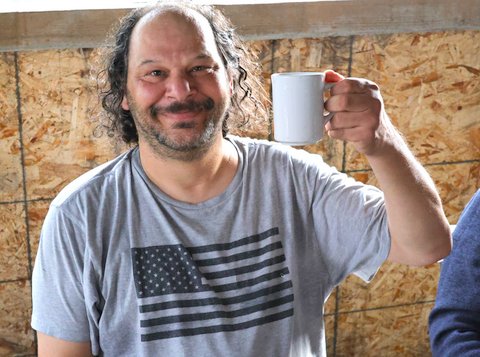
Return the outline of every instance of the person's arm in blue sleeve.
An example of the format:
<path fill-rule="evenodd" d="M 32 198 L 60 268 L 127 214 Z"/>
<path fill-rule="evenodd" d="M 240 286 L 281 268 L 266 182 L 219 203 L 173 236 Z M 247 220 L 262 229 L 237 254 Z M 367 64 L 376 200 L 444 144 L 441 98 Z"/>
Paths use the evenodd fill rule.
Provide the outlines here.
<path fill-rule="evenodd" d="M 474 196 L 466 207 L 462 214 L 453 234 L 453 249 L 451 253 L 442 264 L 440 278 L 435 305 L 430 315 L 429 322 L 429 329 L 432 352 L 433 356 L 458 356 L 467 357 L 480 356 L 480 189 Z"/>

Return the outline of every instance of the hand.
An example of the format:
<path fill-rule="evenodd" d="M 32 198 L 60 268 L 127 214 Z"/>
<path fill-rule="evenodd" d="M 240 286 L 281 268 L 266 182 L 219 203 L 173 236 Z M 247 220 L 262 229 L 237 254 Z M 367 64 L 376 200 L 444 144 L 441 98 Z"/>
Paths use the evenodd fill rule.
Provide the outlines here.
<path fill-rule="evenodd" d="M 392 132 L 393 126 L 385 111 L 382 97 L 378 86 L 369 80 L 357 78 L 345 78 L 341 75 L 333 71 L 326 71 L 326 82 L 336 82 L 331 91 L 331 97 L 326 101 L 325 106 L 326 110 L 335 113 L 333 117 L 326 125 L 326 130 L 329 136 L 336 139 L 344 140 L 353 144 L 357 151 L 369 156 L 379 153 L 382 148 L 393 137 L 387 133 Z"/>

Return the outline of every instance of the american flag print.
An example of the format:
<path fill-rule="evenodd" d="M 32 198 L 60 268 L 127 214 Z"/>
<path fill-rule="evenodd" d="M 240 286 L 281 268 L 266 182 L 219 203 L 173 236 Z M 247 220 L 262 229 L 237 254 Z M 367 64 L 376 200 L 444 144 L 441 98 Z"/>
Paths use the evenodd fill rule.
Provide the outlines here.
<path fill-rule="evenodd" d="M 141 340 L 145 342 L 171 338 L 242 330 L 288 318 L 293 315 L 293 289 L 278 228 L 273 228 L 262 233 L 233 241 L 229 243 L 187 247 L 180 244 L 132 248 L 132 258 L 135 284 L 141 318 Z"/>

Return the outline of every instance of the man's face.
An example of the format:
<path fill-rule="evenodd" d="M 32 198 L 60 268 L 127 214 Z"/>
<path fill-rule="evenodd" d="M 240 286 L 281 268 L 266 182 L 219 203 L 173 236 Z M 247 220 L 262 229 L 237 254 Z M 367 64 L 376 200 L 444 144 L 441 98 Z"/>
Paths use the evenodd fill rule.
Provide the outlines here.
<path fill-rule="evenodd" d="M 206 19 L 194 12 L 191 17 L 171 12 L 164 12 L 147 15 L 139 21 L 133 31 L 129 47 L 127 86 L 126 96 L 122 102 L 122 108 L 131 112 L 138 130 L 140 146 L 145 143 L 151 147 L 156 154 L 173 158 L 188 157 L 185 154 L 203 151 L 211 146 L 221 133 L 222 122 L 229 104 L 231 87 L 229 77 L 218 52 L 212 31 Z"/>

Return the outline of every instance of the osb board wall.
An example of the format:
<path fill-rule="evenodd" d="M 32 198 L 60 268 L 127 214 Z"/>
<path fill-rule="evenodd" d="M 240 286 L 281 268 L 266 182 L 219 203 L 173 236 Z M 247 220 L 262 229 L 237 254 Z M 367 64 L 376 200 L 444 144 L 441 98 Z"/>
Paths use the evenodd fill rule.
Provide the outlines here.
<path fill-rule="evenodd" d="M 126 148 L 122 144 L 110 142 L 98 129 L 96 93 L 88 70 L 98 57 L 98 50 L 74 50 L 4 53 L 0 55 L 0 223 L 0 355 L 35 355 L 35 336 L 29 325 L 31 306 L 31 272 L 38 244 L 39 232 L 50 202 L 64 185 L 80 174 L 113 157 Z M 265 85 L 269 90 L 271 72 L 304 70 L 313 71 L 332 68 L 346 75 L 371 78 L 380 85 L 388 112 L 418 158 L 432 176 L 440 192 L 450 223 L 455 224 L 461 211 L 480 183 L 480 33 L 476 31 L 451 32 L 265 41 L 250 42 L 263 66 Z M 427 319 L 434 302 L 439 269 L 437 264 L 424 268 L 413 268 L 387 263 L 369 285 L 352 276 L 334 291 L 326 306 L 327 344 L 329 356 L 429 356 Z M 365 182 L 376 183 L 364 158 L 353 151 L 350 146 L 327 138 L 319 144 L 305 147 L 308 151 L 320 153 L 327 162 Z M 254 122 L 244 131 L 251 135 L 268 139 L 271 123 Z"/>

